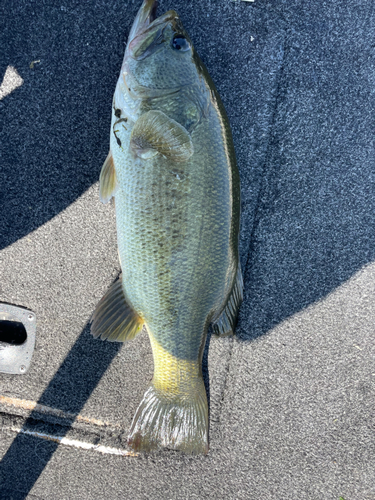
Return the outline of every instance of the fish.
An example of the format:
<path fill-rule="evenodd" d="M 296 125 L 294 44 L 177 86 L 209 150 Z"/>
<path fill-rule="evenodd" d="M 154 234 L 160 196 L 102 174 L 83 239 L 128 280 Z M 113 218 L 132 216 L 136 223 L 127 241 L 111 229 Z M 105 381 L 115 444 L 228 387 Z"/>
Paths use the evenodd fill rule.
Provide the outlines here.
<path fill-rule="evenodd" d="M 99 192 L 101 201 L 106 204 L 114 196 L 121 277 L 113 283 L 97 306 L 91 319 L 91 332 L 94 338 L 117 342 L 131 341 L 145 326 L 150 340 L 154 363 L 153 378 L 134 416 L 128 438 L 128 447 L 137 452 L 148 452 L 161 449 L 179 450 L 188 454 L 207 454 L 209 418 L 207 396 L 202 371 L 202 358 L 210 324 L 215 335 L 224 336 L 233 334 L 243 294 L 243 284 L 239 258 L 240 200 L 240 181 L 229 121 L 215 86 L 197 52 L 177 13 L 172 9 L 157 18 L 155 0 L 144 0 L 131 28 L 120 73 L 113 97 L 109 153 L 100 172 Z"/>

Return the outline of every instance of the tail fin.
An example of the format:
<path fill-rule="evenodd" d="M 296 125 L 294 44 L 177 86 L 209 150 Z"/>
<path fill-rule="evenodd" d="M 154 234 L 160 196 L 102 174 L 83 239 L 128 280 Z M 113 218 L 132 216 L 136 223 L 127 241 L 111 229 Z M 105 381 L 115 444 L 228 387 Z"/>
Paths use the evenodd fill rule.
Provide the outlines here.
<path fill-rule="evenodd" d="M 136 451 L 152 451 L 163 447 L 193 454 L 208 454 L 208 408 L 205 388 L 202 378 L 199 390 L 194 394 L 174 396 L 157 390 L 152 384 L 148 389 L 134 417 L 128 439 L 129 446 Z"/>

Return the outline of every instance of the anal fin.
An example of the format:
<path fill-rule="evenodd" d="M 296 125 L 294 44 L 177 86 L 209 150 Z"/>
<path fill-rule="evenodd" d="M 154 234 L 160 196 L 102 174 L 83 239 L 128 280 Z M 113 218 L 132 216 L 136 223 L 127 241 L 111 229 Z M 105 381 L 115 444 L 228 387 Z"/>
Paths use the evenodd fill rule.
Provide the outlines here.
<path fill-rule="evenodd" d="M 225 336 L 232 335 L 234 331 L 236 325 L 238 313 L 239 308 L 243 299 L 243 283 L 242 274 L 240 266 L 238 266 L 237 273 L 234 285 L 231 293 L 229 297 L 226 305 L 224 309 L 221 313 L 217 320 L 214 321 L 212 325 L 214 334 L 221 336 Z"/>
<path fill-rule="evenodd" d="M 127 302 L 122 285 L 122 280 L 120 279 L 114 282 L 98 304 L 92 316 L 91 333 L 95 338 L 116 342 L 122 342 L 133 339 L 142 329 L 143 321 L 135 312 Z"/>

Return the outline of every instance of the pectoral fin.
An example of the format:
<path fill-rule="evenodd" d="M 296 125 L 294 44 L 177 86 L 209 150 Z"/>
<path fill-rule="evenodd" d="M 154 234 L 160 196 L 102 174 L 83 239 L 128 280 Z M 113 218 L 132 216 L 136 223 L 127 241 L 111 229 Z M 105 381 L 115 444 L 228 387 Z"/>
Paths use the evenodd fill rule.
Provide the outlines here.
<path fill-rule="evenodd" d="M 100 175 L 100 185 L 99 192 L 101 200 L 104 204 L 108 202 L 115 193 L 117 188 L 117 184 L 116 173 L 112 155 L 110 151 L 102 167 Z"/>
<path fill-rule="evenodd" d="M 145 113 L 138 119 L 133 128 L 130 143 L 130 147 L 134 154 L 144 159 L 148 159 L 158 154 L 177 162 L 186 162 L 194 152 L 193 144 L 190 135 L 184 127 L 161 111 L 156 110 L 152 110 Z"/>
<path fill-rule="evenodd" d="M 226 305 L 224 309 L 216 321 L 213 322 L 213 331 L 216 335 L 221 336 L 225 336 L 232 335 L 234 331 L 236 324 L 238 313 L 239 308 L 243 299 L 243 286 L 242 273 L 239 265 L 237 272 L 236 279 L 231 293 L 229 297 Z"/>

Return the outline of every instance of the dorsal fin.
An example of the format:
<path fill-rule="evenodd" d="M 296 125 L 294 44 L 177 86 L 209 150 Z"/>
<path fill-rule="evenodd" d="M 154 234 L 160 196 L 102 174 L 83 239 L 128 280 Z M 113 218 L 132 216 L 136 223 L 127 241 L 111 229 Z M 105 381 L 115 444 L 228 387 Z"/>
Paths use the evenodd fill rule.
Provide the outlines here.
<path fill-rule="evenodd" d="M 219 336 L 223 336 L 232 335 L 234 331 L 236 324 L 238 313 L 239 308 L 243 299 L 243 285 L 242 274 L 240 266 L 238 266 L 237 274 L 233 288 L 226 305 L 224 309 L 217 320 L 212 324 L 214 333 Z"/>

